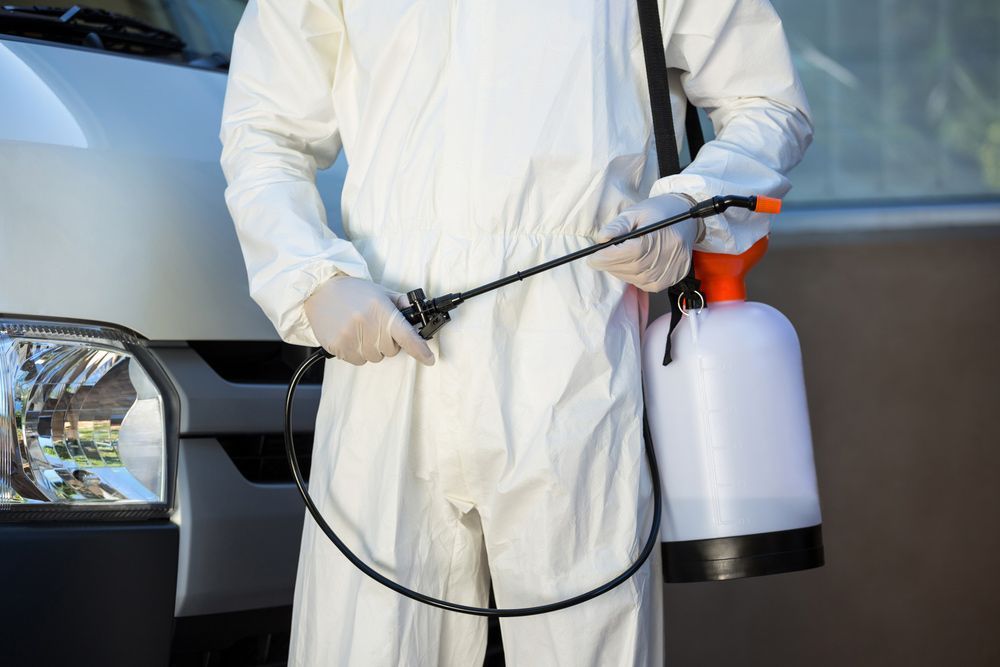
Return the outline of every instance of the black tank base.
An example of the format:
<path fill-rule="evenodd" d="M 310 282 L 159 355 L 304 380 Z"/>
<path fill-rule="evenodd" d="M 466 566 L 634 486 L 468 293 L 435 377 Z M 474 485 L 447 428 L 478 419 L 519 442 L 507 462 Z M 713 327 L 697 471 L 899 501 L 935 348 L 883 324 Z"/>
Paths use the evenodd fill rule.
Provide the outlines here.
<path fill-rule="evenodd" d="M 661 543 L 663 574 L 666 583 L 678 583 L 716 581 L 784 573 L 820 567 L 824 564 L 824 556 L 821 525 L 766 533 L 719 538 Z"/>

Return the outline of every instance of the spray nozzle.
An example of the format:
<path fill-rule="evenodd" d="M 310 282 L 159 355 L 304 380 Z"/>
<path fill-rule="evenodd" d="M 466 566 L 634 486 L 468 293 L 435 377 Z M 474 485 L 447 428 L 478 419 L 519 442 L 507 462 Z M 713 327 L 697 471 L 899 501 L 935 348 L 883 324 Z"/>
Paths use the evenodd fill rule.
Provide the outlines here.
<path fill-rule="evenodd" d="M 774 198 L 757 195 L 748 196 L 727 195 L 717 196 L 700 202 L 690 209 L 690 216 L 695 217 L 706 217 L 719 214 L 731 207 L 744 208 L 753 211 L 768 214 L 778 214 L 781 209 L 781 200 Z"/>

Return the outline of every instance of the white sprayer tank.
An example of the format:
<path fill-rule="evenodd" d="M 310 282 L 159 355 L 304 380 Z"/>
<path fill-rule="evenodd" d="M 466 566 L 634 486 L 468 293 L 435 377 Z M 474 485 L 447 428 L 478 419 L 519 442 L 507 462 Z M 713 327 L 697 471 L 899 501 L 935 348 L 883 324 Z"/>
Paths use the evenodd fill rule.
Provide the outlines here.
<path fill-rule="evenodd" d="M 695 253 L 694 264 L 705 306 L 695 296 L 672 335 L 671 363 L 663 365 L 670 315 L 664 315 L 650 325 L 643 336 L 643 374 L 647 414 L 662 480 L 664 511 L 661 529 L 665 580 L 674 582 L 718 580 L 806 569 L 823 565 L 820 511 L 800 348 L 796 332 L 786 317 L 768 305 L 745 301 L 744 274 L 767 250 L 766 236 L 743 255 Z"/>

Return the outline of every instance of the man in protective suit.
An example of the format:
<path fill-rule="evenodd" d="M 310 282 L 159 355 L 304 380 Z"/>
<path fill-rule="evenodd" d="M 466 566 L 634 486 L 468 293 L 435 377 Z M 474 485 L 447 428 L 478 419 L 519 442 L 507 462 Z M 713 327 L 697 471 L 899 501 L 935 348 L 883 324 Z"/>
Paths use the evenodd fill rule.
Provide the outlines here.
<path fill-rule="evenodd" d="M 322 513 L 362 558 L 409 588 L 466 605 L 486 606 L 491 580 L 500 607 L 532 606 L 576 595 L 616 576 L 636 558 L 648 531 L 652 492 L 643 453 L 640 335 L 646 321 L 648 292 L 663 290 L 687 274 L 692 249 L 739 254 L 768 232 L 768 216 L 743 210 L 677 225 L 468 302 L 432 341 L 423 341 L 398 311 L 402 292 L 421 286 L 428 295 L 460 291 L 682 211 L 696 200 L 724 193 L 781 196 L 790 188 L 785 173 L 800 160 L 813 135 L 809 112 L 778 17 L 767 0 L 665 0 L 659 6 L 677 131 L 681 135 L 685 97 L 707 111 L 717 134 L 682 173 L 658 178 L 638 18 L 631 0 L 250 0 L 235 35 L 220 136 L 228 204 L 246 261 L 250 292 L 286 343 L 323 347 L 339 358 L 327 360 L 315 433 L 310 490 Z M 354 569 L 306 517 L 294 600 L 290 665 L 481 665 L 487 621 L 426 606 L 387 590 Z M 501 621 L 508 665 L 662 665 L 661 563 L 654 556 L 627 583 L 585 604 L 551 614 Z M 315 170 L 329 168 L 343 148 L 349 163 L 341 204 L 344 238 L 331 233 L 315 182 Z"/>

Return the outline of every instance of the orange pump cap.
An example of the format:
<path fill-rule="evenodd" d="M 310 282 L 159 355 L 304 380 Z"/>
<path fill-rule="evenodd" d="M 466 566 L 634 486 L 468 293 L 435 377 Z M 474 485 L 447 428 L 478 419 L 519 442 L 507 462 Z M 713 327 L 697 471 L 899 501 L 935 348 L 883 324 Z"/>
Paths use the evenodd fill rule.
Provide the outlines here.
<path fill-rule="evenodd" d="M 768 237 L 766 236 L 759 240 L 744 253 L 738 255 L 693 251 L 693 261 L 696 277 L 701 283 L 700 289 L 704 296 L 706 302 L 735 301 L 746 299 L 746 289 L 744 280 L 747 273 L 765 254 L 768 246 Z"/>
<path fill-rule="evenodd" d="M 756 198 L 756 205 L 754 211 L 767 214 L 777 214 L 781 212 L 782 200 L 774 198 L 758 195 Z"/>

